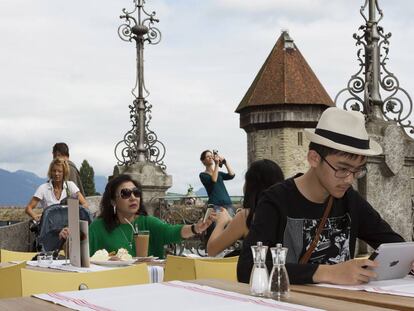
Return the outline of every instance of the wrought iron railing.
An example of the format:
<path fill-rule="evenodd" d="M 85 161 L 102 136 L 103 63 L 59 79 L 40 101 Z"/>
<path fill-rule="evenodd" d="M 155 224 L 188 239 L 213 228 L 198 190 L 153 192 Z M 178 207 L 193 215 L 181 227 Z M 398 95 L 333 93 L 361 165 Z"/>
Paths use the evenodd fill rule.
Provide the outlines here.
<path fill-rule="evenodd" d="M 166 197 L 159 197 L 153 198 L 150 202 L 150 204 L 155 216 L 170 224 L 192 224 L 198 222 L 204 215 L 206 211 L 208 197 L 204 196 L 168 196 Z M 166 249 L 167 254 L 182 255 L 185 250 L 189 252 L 202 256 L 206 256 L 206 234 L 205 232 L 188 239 L 185 239 L 180 243 L 168 245 Z M 241 207 L 242 197 L 231 197 L 235 207 L 237 208 Z M 225 251 L 231 251 L 240 244 L 236 242 L 235 244 Z"/>

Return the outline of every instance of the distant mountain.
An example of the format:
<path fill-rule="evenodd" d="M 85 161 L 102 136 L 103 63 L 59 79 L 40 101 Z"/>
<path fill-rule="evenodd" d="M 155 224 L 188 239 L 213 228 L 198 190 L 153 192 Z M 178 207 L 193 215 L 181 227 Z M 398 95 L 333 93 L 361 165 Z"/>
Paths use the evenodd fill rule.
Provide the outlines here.
<path fill-rule="evenodd" d="M 206 189 L 203 187 L 199 189 L 194 193 L 198 196 L 208 196 Z"/>
<path fill-rule="evenodd" d="M 27 204 L 35 192 L 38 186 L 47 181 L 46 178 L 39 177 L 35 174 L 31 172 L 20 170 L 14 172 L 10 172 L 0 168 L 0 206 L 23 206 Z M 107 178 L 103 176 L 95 176 L 95 190 L 101 194 L 103 193 L 107 182 Z"/>
<path fill-rule="evenodd" d="M 1 169 L 0 170 L 0 206 L 15 205 L 26 205 L 30 199 L 33 195 L 38 186 L 46 181 L 46 179 L 39 177 L 33 173 L 21 170 L 15 172 L 11 172 Z"/>
<path fill-rule="evenodd" d="M 95 188 L 96 192 L 100 194 L 104 194 L 103 193 L 105 189 L 106 183 L 107 185 L 108 178 L 104 176 L 94 176 Z"/>

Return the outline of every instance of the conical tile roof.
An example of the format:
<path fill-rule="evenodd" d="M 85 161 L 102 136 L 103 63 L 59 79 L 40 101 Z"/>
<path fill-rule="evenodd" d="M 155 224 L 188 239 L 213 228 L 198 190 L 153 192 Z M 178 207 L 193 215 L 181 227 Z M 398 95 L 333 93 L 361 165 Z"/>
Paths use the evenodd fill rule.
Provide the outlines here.
<path fill-rule="evenodd" d="M 245 108 L 257 106 L 266 106 L 284 104 L 297 104 L 334 106 L 333 102 L 313 71 L 304 58 L 290 37 L 287 31 L 284 31 L 279 38 L 244 97 L 235 111 L 239 112 Z"/>

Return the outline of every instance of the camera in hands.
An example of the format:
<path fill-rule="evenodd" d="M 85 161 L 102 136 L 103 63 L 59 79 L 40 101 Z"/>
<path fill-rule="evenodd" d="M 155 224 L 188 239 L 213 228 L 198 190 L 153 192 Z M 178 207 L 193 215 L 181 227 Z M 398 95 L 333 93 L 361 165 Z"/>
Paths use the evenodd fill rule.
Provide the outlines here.
<path fill-rule="evenodd" d="M 226 160 L 224 159 L 220 160 L 219 161 L 219 166 L 220 168 L 224 165 L 222 164 L 226 164 Z M 214 150 L 213 148 L 213 156 L 216 157 L 214 156 L 218 155 L 218 150 Z"/>

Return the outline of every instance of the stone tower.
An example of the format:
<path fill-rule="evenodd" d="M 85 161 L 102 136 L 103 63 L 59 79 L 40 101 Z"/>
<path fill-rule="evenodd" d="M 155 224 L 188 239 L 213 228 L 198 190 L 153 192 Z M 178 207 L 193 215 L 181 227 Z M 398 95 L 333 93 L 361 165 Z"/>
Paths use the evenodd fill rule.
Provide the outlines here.
<path fill-rule="evenodd" d="M 307 168 L 306 155 L 309 143 L 302 132 L 306 128 L 314 128 L 322 112 L 330 106 L 335 105 L 298 49 L 287 31 L 283 31 L 236 110 L 240 115 L 240 127 L 244 129 L 247 134 L 248 164 L 256 160 L 265 158 L 273 160 L 280 165 L 287 178 L 299 172 L 304 172 Z"/>

